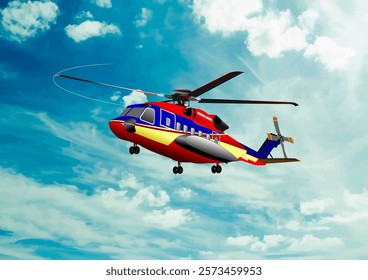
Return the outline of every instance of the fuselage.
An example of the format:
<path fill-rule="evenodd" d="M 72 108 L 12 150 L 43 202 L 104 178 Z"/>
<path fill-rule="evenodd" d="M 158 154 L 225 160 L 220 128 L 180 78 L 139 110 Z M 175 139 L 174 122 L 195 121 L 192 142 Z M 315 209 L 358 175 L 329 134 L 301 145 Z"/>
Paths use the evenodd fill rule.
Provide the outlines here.
<path fill-rule="evenodd" d="M 118 138 L 141 146 L 151 151 L 179 162 L 208 163 L 218 164 L 223 162 L 244 161 L 256 165 L 264 165 L 266 164 L 258 159 L 258 152 L 240 143 L 224 132 L 229 127 L 218 116 L 210 114 L 200 109 L 191 108 L 175 104 L 160 102 L 148 102 L 143 104 L 137 104 L 128 106 L 122 113 L 122 114 L 109 122 L 110 129 Z"/>

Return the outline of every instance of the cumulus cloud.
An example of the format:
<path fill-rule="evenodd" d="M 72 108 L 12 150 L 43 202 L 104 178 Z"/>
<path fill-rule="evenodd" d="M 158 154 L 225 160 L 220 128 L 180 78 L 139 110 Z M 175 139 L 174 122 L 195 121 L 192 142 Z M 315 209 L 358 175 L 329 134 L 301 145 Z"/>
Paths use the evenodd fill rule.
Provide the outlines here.
<path fill-rule="evenodd" d="M 76 24 L 66 26 L 65 29 L 67 36 L 74 40 L 74 41 L 78 43 L 86 40 L 93 37 L 103 37 L 108 34 L 112 34 L 119 35 L 121 34 L 119 27 L 113 24 L 109 24 L 105 22 L 87 20 L 78 25 L 74 25 Z"/>
<path fill-rule="evenodd" d="M 139 91 L 135 90 L 128 95 L 127 96 L 123 96 L 123 99 L 125 106 L 128 106 L 132 104 L 143 103 L 147 102 L 148 101 L 146 95 Z"/>
<path fill-rule="evenodd" d="M 82 11 L 74 18 L 79 19 L 84 19 L 88 18 L 91 19 L 93 18 L 93 14 L 89 11 Z"/>
<path fill-rule="evenodd" d="M 342 68 L 349 62 L 354 55 L 354 50 L 350 48 L 345 48 L 341 47 L 331 38 L 324 36 L 314 38 L 313 32 L 319 16 L 318 12 L 313 9 L 308 9 L 304 11 L 295 19 L 288 9 L 284 11 L 270 10 L 264 10 L 262 0 L 250 1 L 232 0 L 228 1 L 218 0 L 194 0 L 192 7 L 193 12 L 196 22 L 202 25 L 211 33 L 217 33 L 227 36 L 236 32 L 244 32 L 246 37 L 245 43 L 249 51 L 255 56 L 266 55 L 271 58 L 281 57 L 283 53 L 289 51 L 304 51 L 304 55 L 309 58 L 313 58 L 324 65 L 329 70 L 334 70 Z M 314 44 L 309 42 L 314 40 Z"/>
<path fill-rule="evenodd" d="M 365 190 L 361 193 L 352 193 L 347 190 L 345 190 L 343 194 L 344 207 L 337 213 L 334 215 L 327 216 L 322 218 L 318 221 L 321 224 L 329 224 L 333 223 L 338 224 L 348 224 L 357 223 L 358 227 L 363 228 L 359 223 L 363 221 L 368 221 L 368 190 Z"/>
<path fill-rule="evenodd" d="M 212 33 L 216 32 L 220 32 L 226 35 L 236 31 L 242 31 L 246 29 L 247 21 L 247 17 L 262 11 L 263 5 L 262 0 L 251 1 L 235 0 L 224 1 L 220 0 L 193 0 L 193 10 L 197 23 L 203 23 L 206 28 Z"/>
<path fill-rule="evenodd" d="M 191 190 L 192 189 L 184 188 L 180 188 L 180 189 L 175 192 L 175 193 L 179 195 L 182 199 L 187 200 L 191 199 L 196 193 Z"/>
<path fill-rule="evenodd" d="M 150 9 L 146 8 L 142 8 L 141 10 L 141 14 L 139 15 L 137 20 L 135 22 L 136 27 L 142 27 L 146 25 L 152 17 L 152 11 Z"/>
<path fill-rule="evenodd" d="M 254 252 L 265 252 L 273 249 L 274 248 L 278 249 L 279 252 L 286 251 L 300 252 L 313 251 L 322 251 L 335 249 L 340 247 L 343 243 L 340 238 L 334 237 L 319 238 L 315 236 L 310 234 L 306 234 L 300 238 L 295 238 L 286 236 L 279 234 L 273 234 L 271 235 L 264 235 L 263 239 L 260 239 L 259 237 L 251 235 L 247 235 L 236 237 L 229 237 L 225 240 L 228 245 L 240 247 L 243 249 L 247 249 Z"/>
<path fill-rule="evenodd" d="M 247 235 L 236 237 L 228 237 L 225 242 L 229 245 L 241 247 L 246 247 L 255 252 L 263 252 L 271 248 L 280 246 L 284 242 L 288 241 L 288 238 L 282 235 L 275 234 L 273 235 L 265 235 L 262 241 L 259 237 L 251 235 Z"/>
<path fill-rule="evenodd" d="M 292 243 L 288 248 L 289 251 L 303 252 L 306 251 L 325 251 L 338 248 L 339 247 L 343 244 L 341 238 L 335 237 L 319 238 L 315 236 L 310 234 L 306 234 L 300 239 L 296 239 L 292 241 Z"/>
<path fill-rule="evenodd" d="M 119 91 L 115 91 L 117 92 L 114 92 L 112 96 L 110 98 L 113 102 L 114 100 L 114 102 L 119 100 L 121 92 Z"/>
<path fill-rule="evenodd" d="M 300 210 L 303 215 L 309 215 L 313 214 L 322 213 L 324 212 L 326 208 L 334 204 L 334 200 L 330 198 L 326 198 L 324 199 L 316 199 L 309 201 L 305 201 L 300 203 Z"/>
<path fill-rule="evenodd" d="M 148 223 L 167 229 L 174 228 L 172 227 L 177 227 L 192 219 L 191 215 L 191 210 L 187 209 L 172 209 L 168 207 L 165 208 L 161 210 L 154 210 L 151 212 L 145 215 L 144 220 Z"/>
<path fill-rule="evenodd" d="M 97 5 L 98 7 L 105 8 L 112 8 L 112 5 L 111 0 L 91 0 L 91 3 Z"/>
<path fill-rule="evenodd" d="M 11 239 L 21 239 L 31 236 L 35 238 L 52 240 L 56 241 L 61 240 L 67 242 L 69 246 L 76 246 L 88 249 L 90 245 L 101 252 L 121 257 L 129 251 L 129 256 L 137 255 L 141 257 L 151 254 L 147 250 L 147 245 L 142 235 L 147 234 L 151 235 L 150 242 L 158 242 L 159 237 L 153 235 L 149 232 L 154 226 L 164 230 L 177 227 L 191 220 L 191 211 L 187 209 L 176 209 L 166 206 L 169 200 L 168 195 L 157 186 L 154 191 L 152 187 L 142 189 L 132 195 L 128 195 L 125 188 L 96 189 L 92 194 L 87 194 L 73 185 L 49 184 L 43 184 L 17 173 L 13 170 L 0 168 L 0 202 L 2 206 L 1 228 L 13 232 Z M 165 246 L 181 246 L 172 244 L 166 242 Z M 159 208 L 149 211 L 152 207 Z M 32 258 L 31 254 L 26 258 Z"/>
<path fill-rule="evenodd" d="M 229 245 L 236 246 L 246 246 L 252 243 L 258 242 L 259 240 L 259 238 L 255 236 L 251 235 L 246 235 L 242 236 L 234 237 L 229 237 L 226 239 L 226 243 Z"/>
<path fill-rule="evenodd" d="M 293 50 L 300 50 L 305 48 L 307 44 L 305 37 L 305 32 L 298 26 L 293 24 L 293 20 L 289 9 L 283 12 L 269 11 L 263 15 L 263 4 L 261 0 L 257 1 L 243 1 L 239 0 L 225 1 L 218 0 L 214 1 L 198 0 L 193 2 L 193 12 L 198 23 L 202 23 L 211 33 L 218 32 L 226 36 L 234 32 L 239 31 L 247 32 L 248 36 L 246 43 L 250 51 L 257 56 L 265 54 L 271 57 L 279 57 L 284 51 Z M 307 18 L 307 14 L 303 17 Z"/>
<path fill-rule="evenodd" d="M 283 52 L 291 50 L 299 51 L 305 48 L 307 44 L 304 31 L 299 27 L 292 24 L 292 19 L 290 11 L 289 10 L 282 12 L 269 11 L 266 15 L 252 18 L 248 22 L 246 29 L 248 32 L 248 37 L 246 41 L 248 48 L 254 55 L 258 56 L 265 54 L 271 58 L 279 57 Z"/>
<path fill-rule="evenodd" d="M 37 34 L 44 32 L 50 29 L 51 25 L 54 24 L 59 13 L 59 9 L 57 5 L 51 1 L 30 1 L 24 2 L 16 0 L 8 3 L 8 5 L 1 12 L 2 18 L 1 22 L 4 29 L 8 34 L 9 39 L 20 43 L 25 41 L 30 38 L 37 36 Z"/>
<path fill-rule="evenodd" d="M 305 51 L 305 56 L 313 58 L 317 61 L 322 63 L 328 70 L 332 70 L 344 68 L 350 61 L 355 55 L 354 49 L 346 47 L 342 47 L 338 45 L 331 39 L 327 37 L 323 36 L 316 37 L 315 43 L 308 45 Z"/>

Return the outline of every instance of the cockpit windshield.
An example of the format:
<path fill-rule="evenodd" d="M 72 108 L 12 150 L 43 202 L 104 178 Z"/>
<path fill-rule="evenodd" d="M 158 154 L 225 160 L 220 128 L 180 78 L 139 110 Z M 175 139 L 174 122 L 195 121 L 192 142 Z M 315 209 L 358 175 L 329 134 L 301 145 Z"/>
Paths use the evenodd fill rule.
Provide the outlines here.
<path fill-rule="evenodd" d="M 128 116 L 139 118 L 142 113 L 143 112 L 145 108 L 135 107 L 137 108 L 133 108 L 125 115 Z"/>
<path fill-rule="evenodd" d="M 145 108 L 136 107 L 134 108 L 129 107 L 125 108 L 123 112 L 119 115 L 122 116 L 129 116 L 139 118 L 142 113 L 145 109 Z"/>
<path fill-rule="evenodd" d="M 120 116 L 124 116 L 132 109 L 128 107 L 124 109 L 124 110 L 120 115 Z"/>

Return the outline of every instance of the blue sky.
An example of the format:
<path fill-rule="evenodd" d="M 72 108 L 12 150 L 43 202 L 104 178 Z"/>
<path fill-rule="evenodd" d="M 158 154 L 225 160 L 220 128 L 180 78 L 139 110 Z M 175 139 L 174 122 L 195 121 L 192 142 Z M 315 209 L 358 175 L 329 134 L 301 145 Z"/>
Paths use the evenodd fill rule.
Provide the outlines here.
<path fill-rule="evenodd" d="M 367 5 L 364 0 L 342 1 L 297 1 L 185 0 L 125 1 L 103 0 L 68 1 L 13 1 L 0 2 L 0 94 L 0 258 L 5 259 L 345 259 L 368 259 L 366 236 L 368 222 L 367 155 L 368 138 L 365 127 L 368 120 L 365 105 L 368 101 L 366 86 L 368 37 L 365 30 Z M 220 175 L 212 175 L 209 165 L 185 164 L 182 176 L 173 175 L 171 169 L 176 163 L 143 149 L 137 157 L 128 153 L 129 143 L 118 140 L 109 130 L 108 121 L 118 115 L 125 103 L 145 101 L 142 96 L 66 81 L 61 84 L 79 93 L 122 105 L 115 106 L 89 101 L 64 93 L 53 84 L 52 77 L 56 72 L 69 67 L 94 63 L 113 63 L 113 65 L 73 70 L 72 74 L 139 89 L 169 93 L 174 88 L 195 88 L 230 71 L 239 70 L 245 73 L 205 95 L 209 98 L 232 98 L 290 100 L 299 103 L 300 107 L 268 106 L 205 105 L 200 107 L 211 113 L 216 113 L 230 125 L 228 133 L 240 141 L 256 149 L 261 145 L 267 132 L 273 132 L 272 116 L 277 114 L 283 134 L 294 137 L 296 145 L 286 145 L 288 155 L 300 158 L 300 163 L 259 167 L 238 163 L 226 165 Z M 276 151 L 274 156 L 281 156 L 281 151 Z"/>

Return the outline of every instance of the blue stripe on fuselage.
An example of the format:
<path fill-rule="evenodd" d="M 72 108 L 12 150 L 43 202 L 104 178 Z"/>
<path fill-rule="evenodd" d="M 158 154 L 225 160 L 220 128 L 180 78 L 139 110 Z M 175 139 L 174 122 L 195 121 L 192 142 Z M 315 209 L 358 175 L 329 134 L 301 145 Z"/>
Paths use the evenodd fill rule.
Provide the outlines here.
<path fill-rule="evenodd" d="M 194 121 L 184 117 L 177 115 L 173 113 L 174 114 L 176 118 L 176 122 L 178 122 L 181 124 L 181 129 L 182 131 L 185 124 L 188 128 L 188 132 L 190 132 L 191 128 L 195 128 L 195 132 L 202 131 L 202 133 L 209 134 L 218 134 L 218 132 L 213 131 L 203 126 L 201 126 L 194 122 Z M 161 108 L 155 105 L 151 104 L 150 104 L 149 108 L 151 108 L 155 110 L 155 116 L 153 126 L 159 128 L 170 128 L 161 124 Z M 124 116 L 119 116 L 114 119 L 116 120 L 120 120 L 124 121 L 131 118 L 134 118 L 138 124 L 152 125 L 153 124 L 145 121 L 144 121 L 138 117 L 129 116 L 129 112 Z M 143 109 L 148 107 L 147 105 L 141 104 L 135 104 L 127 107 L 128 108 L 141 108 Z M 176 123 L 175 123 L 173 127 L 176 128 Z M 172 125 L 171 127 L 173 130 Z"/>

